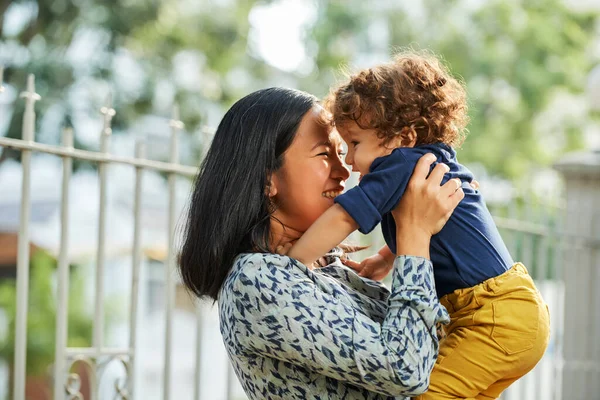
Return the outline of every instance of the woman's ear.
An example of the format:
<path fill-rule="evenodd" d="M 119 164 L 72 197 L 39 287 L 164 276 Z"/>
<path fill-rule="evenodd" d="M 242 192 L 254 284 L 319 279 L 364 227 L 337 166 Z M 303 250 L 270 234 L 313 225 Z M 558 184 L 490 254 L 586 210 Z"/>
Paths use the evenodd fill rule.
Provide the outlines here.
<path fill-rule="evenodd" d="M 273 198 L 277 193 L 278 184 L 279 184 L 277 177 L 274 173 L 270 173 L 268 185 L 266 188 L 266 193 L 269 198 Z"/>

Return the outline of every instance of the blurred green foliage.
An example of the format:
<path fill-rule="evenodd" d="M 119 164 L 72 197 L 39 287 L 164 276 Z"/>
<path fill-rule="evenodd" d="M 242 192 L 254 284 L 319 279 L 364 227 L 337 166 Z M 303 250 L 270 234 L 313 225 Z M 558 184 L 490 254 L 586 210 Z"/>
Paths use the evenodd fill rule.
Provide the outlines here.
<path fill-rule="evenodd" d="M 29 300 L 27 318 L 27 376 L 41 376 L 46 374 L 53 363 L 55 350 L 56 302 L 56 295 L 54 274 L 56 270 L 56 260 L 44 251 L 38 250 L 32 254 L 30 265 Z M 85 296 L 82 276 L 76 272 L 71 272 L 69 290 L 68 337 L 67 346 L 72 347 L 87 347 L 91 345 L 92 329 L 91 317 L 85 308 Z M 0 337 L 0 357 L 11 366 L 14 360 L 16 311 L 16 289 L 15 282 L 11 280 L 0 282 L 0 308 L 6 313 L 8 324 L 4 337 Z"/>
<path fill-rule="evenodd" d="M 7 66 L 6 79 L 19 89 L 23 88 L 27 73 L 36 73 L 38 92 L 44 97 L 37 107 L 39 115 L 58 105 L 66 120 L 71 121 L 86 113 L 95 119 L 107 90 L 98 90 L 98 82 L 107 82 L 115 96 L 115 130 L 127 129 L 143 114 L 170 115 L 165 103 L 179 102 L 185 127 L 195 138 L 194 163 L 202 152 L 200 127 L 204 122 L 214 124 L 209 115 L 220 114 L 238 98 L 257 88 L 284 83 L 323 96 L 340 75 L 340 66 L 363 67 L 386 58 L 398 47 L 428 48 L 443 56 L 455 74 L 466 82 L 470 97 L 470 134 L 460 153 L 461 161 L 482 163 L 490 173 L 517 181 L 537 166 L 547 166 L 562 154 L 582 146 L 582 132 L 590 122 L 587 111 L 553 121 L 548 119 L 548 107 L 559 92 L 581 97 L 587 74 L 599 60 L 590 49 L 598 35 L 598 13 L 573 11 L 561 0 L 493 0 L 482 2 L 459 0 L 427 0 L 411 3 L 387 1 L 337 0 L 315 0 L 304 3 L 314 9 L 314 19 L 305 23 L 304 42 L 312 71 L 281 71 L 265 62 L 254 48 L 251 38 L 253 28 L 249 16 L 254 9 L 279 1 L 225 0 L 218 1 L 138 0 L 115 2 L 105 0 L 85 1 L 21 1 L 1 1 L 0 11 L 6 11 L 10 6 L 28 4 L 37 9 L 35 17 L 16 34 L 0 30 L 5 49 L 0 55 Z M 127 91 L 120 86 L 115 69 L 122 68 L 116 61 L 124 55 L 133 58 L 138 66 L 134 73 L 144 82 L 140 89 Z M 73 63 L 72 57 L 77 39 L 89 33 L 97 39 L 88 61 Z M 190 72 L 200 83 L 187 86 L 178 68 L 182 55 L 197 61 L 196 69 Z M 22 101 L 18 101 L 7 136 L 20 137 Z M 26 54 L 25 61 L 10 58 L 10 50 Z M 80 101 L 83 90 L 91 100 L 90 104 Z"/>

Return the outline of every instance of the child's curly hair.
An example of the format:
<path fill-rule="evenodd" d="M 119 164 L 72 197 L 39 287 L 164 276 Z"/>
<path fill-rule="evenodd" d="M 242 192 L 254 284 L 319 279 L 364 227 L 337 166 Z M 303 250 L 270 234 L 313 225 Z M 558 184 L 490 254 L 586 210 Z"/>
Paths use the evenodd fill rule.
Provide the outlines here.
<path fill-rule="evenodd" d="M 427 52 L 417 52 L 412 50 L 397 54 L 391 62 L 363 70 L 349 77 L 348 81 L 333 89 L 325 101 L 325 106 L 332 115 L 331 124 L 339 126 L 349 121 L 354 121 L 363 129 L 375 129 L 379 138 L 383 139 L 385 143 L 398 136 L 405 138 L 411 131 L 415 132 L 417 145 L 442 142 L 451 146 L 459 146 L 464 138 L 468 121 L 466 91 L 462 83 L 454 78 L 438 58 Z"/>

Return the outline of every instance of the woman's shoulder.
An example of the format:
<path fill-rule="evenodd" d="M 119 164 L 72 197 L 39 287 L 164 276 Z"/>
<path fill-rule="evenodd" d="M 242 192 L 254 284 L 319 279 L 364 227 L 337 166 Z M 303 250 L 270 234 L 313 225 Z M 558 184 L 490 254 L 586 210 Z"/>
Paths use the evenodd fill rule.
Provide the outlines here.
<path fill-rule="evenodd" d="M 296 273 L 300 272 L 301 273 L 305 272 L 309 269 L 298 261 L 284 255 L 269 253 L 241 253 L 235 260 L 232 269 L 237 270 L 244 271 L 245 274 L 268 273 L 273 273 L 280 270 L 292 271 Z"/>
<path fill-rule="evenodd" d="M 244 287 L 251 287 L 258 288 L 268 283 L 272 284 L 281 281 L 289 281 L 297 279 L 308 279 L 308 269 L 301 263 L 289 257 L 276 254 L 266 253 L 241 253 L 235 260 L 229 274 L 224 283 L 222 290 Z"/>

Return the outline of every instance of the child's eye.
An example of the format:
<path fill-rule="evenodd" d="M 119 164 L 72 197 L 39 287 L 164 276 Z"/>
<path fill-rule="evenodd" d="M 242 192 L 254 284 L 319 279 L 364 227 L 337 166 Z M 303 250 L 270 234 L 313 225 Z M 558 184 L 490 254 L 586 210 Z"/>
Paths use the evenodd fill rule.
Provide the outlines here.
<path fill-rule="evenodd" d="M 341 157 L 343 157 L 347 155 L 347 152 L 341 151 L 342 152 L 338 152 L 338 155 Z"/>
<path fill-rule="evenodd" d="M 323 152 L 316 155 L 320 156 L 324 155 L 325 156 L 329 156 L 329 153 L 327 152 Z"/>

